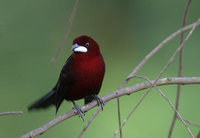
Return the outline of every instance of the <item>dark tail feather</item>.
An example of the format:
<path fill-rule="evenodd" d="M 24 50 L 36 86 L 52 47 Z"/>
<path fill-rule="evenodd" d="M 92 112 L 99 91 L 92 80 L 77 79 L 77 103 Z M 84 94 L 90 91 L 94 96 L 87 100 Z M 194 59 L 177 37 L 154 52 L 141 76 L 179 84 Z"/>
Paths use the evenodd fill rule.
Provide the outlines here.
<path fill-rule="evenodd" d="M 42 108 L 46 108 L 53 104 L 55 105 L 55 91 L 53 90 L 51 91 L 40 99 L 30 106 L 29 105 L 28 110 L 37 109 Z"/>
<path fill-rule="evenodd" d="M 59 108 L 63 100 L 58 100 L 60 101 L 57 101 L 56 105 L 55 103 L 56 107 L 56 115 L 57 113 Z"/>

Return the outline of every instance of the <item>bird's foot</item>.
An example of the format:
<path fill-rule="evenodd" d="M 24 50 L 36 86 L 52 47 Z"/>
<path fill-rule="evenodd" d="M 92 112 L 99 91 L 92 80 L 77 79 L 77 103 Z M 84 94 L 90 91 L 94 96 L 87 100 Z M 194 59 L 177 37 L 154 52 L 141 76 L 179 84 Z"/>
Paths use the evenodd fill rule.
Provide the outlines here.
<path fill-rule="evenodd" d="M 102 99 L 96 95 L 93 95 L 93 96 L 97 102 L 98 106 L 102 105 L 101 106 L 102 111 L 103 109 L 104 103 Z"/>
<path fill-rule="evenodd" d="M 82 118 L 83 122 L 84 120 L 84 118 L 85 114 L 77 104 L 73 101 L 72 102 L 74 105 L 73 110 L 75 110 L 77 112 L 78 116 Z"/>

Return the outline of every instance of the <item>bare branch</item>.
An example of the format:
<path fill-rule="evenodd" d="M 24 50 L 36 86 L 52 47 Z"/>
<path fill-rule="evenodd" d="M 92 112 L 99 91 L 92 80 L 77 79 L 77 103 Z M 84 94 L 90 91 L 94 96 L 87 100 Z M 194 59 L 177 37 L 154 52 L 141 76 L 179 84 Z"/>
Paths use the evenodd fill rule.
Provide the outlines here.
<path fill-rule="evenodd" d="M 193 28 L 193 26 L 198 26 L 200 23 L 200 18 L 198 21 L 193 24 L 187 26 L 175 32 L 169 36 L 164 40 L 155 48 L 147 55 L 143 58 L 143 59 L 135 68 L 128 76 L 125 80 L 120 86 L 119 89 L 122 89 L 126 83 L 127 83 L 130 78 L 134 76 L 139 69 L 146 63 L 149 59 L 163 47 L 164 47 L 166 43 L 170 41 L 170 40 L 174 38 L 178 35 L 187 30 L 191 28 Z M 120 138 L 122 138 L 122 130 L 120 126 L 121 126 L 120 110 L 120 102 L 118 97 L 117 99 L 118 115 L 118 120 L 120 131 Z"/>
<path fill-rule="evenodd" d="M 185 126 L 192 137 L 194 137 L 191 132 L 189 128 L 184 120 L 181 116 L 180 114 L 175 108 L 172 103 L 164 94 L 157 86 L 150 82 L 152 81 L 146 77 L 140 76 L 137 75 L 136 77 L 142 78 L 146 80 L 151 83 L 151 86 L 152 84 L 154 88 L 155 87 L 159 92 L 167 101 L 170 105 L 171 107 L 176 113 L 180 120 Z"/>
<path fill-rule="evenodd" d="M 172 34 L 170 35 L 165 39 L 157 46 L 147 55 L 143 58 L 143 59 L 137 66 L 129 75 L 127 78 L 129 78 L 133 77 L 136 73 L 149 59 L 163 47 L 165 46 L 165 44 L 174 38 L 181 33 L 187 30 L 191 29 L 195 26 L 199 26 L 200 24 L 200 20 L 199 18 L 196 22 L 185 27 L 178 30 Z M 125 84 L 127 83 L 125 82 L 124 82 Z"/>
<path fill-rule="evenodd" d="M 78 138 L 81 138 L 89 126 L 92 122 L 93 120 L 101 110 L 101 107 L 98 108 L 98 109 L 92 116 L 86 124 L 80 134 Z M 104 103 L 104 107 L 105 105 L 107 103 Z"/>
<path fill-rule="evenodd" d="M 191 125 L 198 127 L 200 127 L 200 124 L 187 120 L 184 120 L 185 122 Z"/>
<path fill-rule="evenodd" d="M 129 114 L 128 116 L 124 121 L 121 127 L 122 128 L 128 120 L 132 114 L 136 109 L 140 103 L 141 103 L 144 98 L 149 92 L 152 86 L 155 87 L 158 91 L 167 101 L 171 107 L 176 113 L 182 123 L 184 124 L 190 135 L 194 137 L 191 132 L 189 128 L 184 120 L 181 116 L 180 114 L 175 108 L 172 103 L 164 94 L 154 83 L 156 83 L 156 82 L 155 80 L 152 84 L 151 80 L 146 77 L 137 75 L 134 76 L 140 78 L 147 80 L 151 85 L 151 87 L 148 89 L 140 100 L 132 110 Z M 119 130 L 118 128 L 117 132 L 116 130 L 113 136 L 113 138 L 118 134 Z"/>
<path fill-rule="evenodd" d="M 179 70 L 178 77 L 182 77 L 183 67 L 183 47 L 180 51 L 179 58 Z M 186 24 L 186 20 L 188 13 L 189 8 L 191 1 L 192 0 L 188 0 L 185 10 L 183 19 L 182 26 L 183 28 Z M 177 88 L 176 104 L 176 110 L 178 110 L 179 104 L 180 95 L 181 89 L 181 85 L 178 85 Z M 177 115 L 175 111 L 171 126 L 169 131 L 168 138 L 170 138 L 175 124 L 176 118 L 177 120 Z M 182 32 L 181 35 L 180 42 L 180 46 L 183 42 L 184 38 L 184 32 Z"/>
<path fill-rule="evenodd" d="M 102 99 L 104 102 L 108 102 L 113 99 L 124 95 L 129 95 L 133 93 L 137 92 L 141 90 L 146 89 L 153 86 L 148 82 L 144 82 L 144 83 L 137 84 L 126 88 L 117 90 L 113 92 L 102 97 Z M 72 110 L 54 119 L 48 123 L 39 128 L 37 128 L 22 136 L 21 138 L 28 138 L 36 136 L 43 133 L 52 127 L 61 122 L 77 114 L 77 113 Z M 200 77 L 169 77 L 171 78 L 167 78 L 159 79 L 155 84 L 156 86 L 174 84 L 200 84 Z M 98 105 L 96 101 L 94 101 L 90 103 L 81 107 L 81 110 L 85 112 L 88 111 Z M 153 83 L 156 81 L 150 81 Z"/>
<path fill-rule="evenodd" d="M 118 96 L 117 98 L 117 104 L 118 118 L 118 122 L 120 134 L 120 138 L 122 138 L 122 134 L 121 121 L 120 108 L 120 101 Z M 122 86 L 122 88 L 123 88 L 123 87 Z"/>
<path fill-rule="evenodd" d="M 122 128 L 126 123 L 128 121 L 132 114 L 137 108 L 146 96 L 149 92 L 150 91 L 146 91 L 145 93 L 139 101 L 134 107 L 128 115 L 127 117 L 122 124 L 119 129 L 116 130 L 113 136 L 113 138 L 115 138 L 117 134 L 118 134 L 120 129 L 122 129 Z"/>
<path fill-rule="evenodd" d="M 11 115 L 19 114 L 23 114 L 23 112 L 21 111 L 11 111 L 9 112 L 4 112 L 0 113 L 0 116 Z"/>
<path fill-rule="evenodd" d="M 73 9 L 72 13 L 69 19 L 69 23 L 68 23 L 66 31 L 65 30 L 64 36 L 59 46 L 58 47 L 57 53 L 56 54 L 52 59 L 52 64 L 54 64 L 57 58 L 58 57 L 61 50 L 64 45 L 65 42 L 68 36 L 69 35 L 73 20 L 75 16 L 76 12 L 77 11 L 80 0 L 76 0 L 76 2 Z"/>
<path fill-rule="evenodd" d="M 175 108 L 172 103 L 164 94 L 157 86 L 152 83 L 151 82 L 148 78 L 139 76 L 136 76 L 142 78 L 146 80 L 151 83 L 151 86 L 152 84 L 154 88 L 155 87 L 159 92 L 167 101 L 171 107 L 176 113 L 180 120 L 185 126 L 191 136 L 194 137 L 189 128 L 184 120 L 181 116 L 180 114 Z"/>
<path fill-rule="evenodd" d="M 140 104 L 149 92 L 150 87 L 149 89 L 148 87 L 148 89 L 139 101 L 134 107 L 128 115 L 127 117 L 122 124 L 123 125 L 120 125 L 119 129 L 116 130 L 113 136 L 113 138 L 117 137 L 116 136 L 120 131 L 121 129 L 122 131 L 122 128 L 126 123 L 131 116 L 132 114 Z M 136 77 L 139 75 L 136 75 L 132 77 L 131 78 Z M 151 82 L 150 81 L 150 83 L 151 83 Z M 130 78 L 129 78 L 129 79 L 130 79 Z"/>
<path fill-rule="evenodd" d="M 197 25 L 194 25 L 192 29 L 190 31 L 186 37 L 183 42 L 178 48 L 172 56 L 168 62 L 164 67 L 153 84 L 155 84 L 156 82 L 162 75 L 167 69 L 174 59 L 178 53 L 182 48 L 184 45 L 184 44 L 189 38 L 195 29 Z M 191 132 L 188 126 L 183 121 L 183 123 L 186 127 L 189 133 L 192 137 L 194 137 Z M 143 101 L 144 98 L 149 92 L 153 86 L 153 85 L 147 90 L 147 91 L 142 98 Z M 128 116 L 129 116 L 131 112 L 132 115 L 133 112 L 131 111 Z M 119 129 L 123 128 L 121 126 L 120 125 Z M 133 108 L 135 110 L 136 107 L 137 109 L 137 106 Z M 133 77 L 131 75 L 129 79 Z M 139 101 L 139 103 L 137 105 L 141 103 L 141 101 Z M 113 137 L 116 135 L 115 132 Z M 200 21 L 200 19 L 197 20 Z"/>

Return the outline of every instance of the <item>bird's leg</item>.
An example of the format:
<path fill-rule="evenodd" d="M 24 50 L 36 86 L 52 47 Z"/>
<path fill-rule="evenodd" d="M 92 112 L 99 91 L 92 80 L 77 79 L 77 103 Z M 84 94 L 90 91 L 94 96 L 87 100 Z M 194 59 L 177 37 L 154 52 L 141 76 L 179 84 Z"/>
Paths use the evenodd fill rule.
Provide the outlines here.
<path fill-rule="evenodd" d="M 86 115 L 84 113 L 79 106 L 73 101 L 72 102 L 74 106 L 73 109 L 77 111 L 77 113 L 79 116 L 80 117 L 81 117 L 84 122 L 84 117 L 82 117 Z"/>
<path fill-rule="evenodd" d="M 104 103 L 102 99 L 98 96 L 96 95 L 92 95 L 97 102 L 98 106 L 101 105 L 101 109 L 103 110 Z"/>

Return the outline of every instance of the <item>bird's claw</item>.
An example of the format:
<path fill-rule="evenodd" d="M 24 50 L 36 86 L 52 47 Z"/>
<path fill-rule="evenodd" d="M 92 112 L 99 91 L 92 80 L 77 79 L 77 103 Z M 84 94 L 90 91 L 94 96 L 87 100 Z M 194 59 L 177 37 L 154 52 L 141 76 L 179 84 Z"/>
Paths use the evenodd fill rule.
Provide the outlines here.
<path fill-rule="evenodd" d="M 77 112 L 78 116 L 82 118 L 83 122 L 84 120 L 84 118 L 85 114 L 77 104 L 76 105 L 74 101 L 73 103 L 74 105 L 73 110 L 75 110 Z"/>
<path fill-rule="evenodd" d="M 101 104 L 101 109 L 103 110 L 104 103 L 102 99 L 96 95 L 92 96 L 97 100 L 97 105 L 100 106 Z"/>

